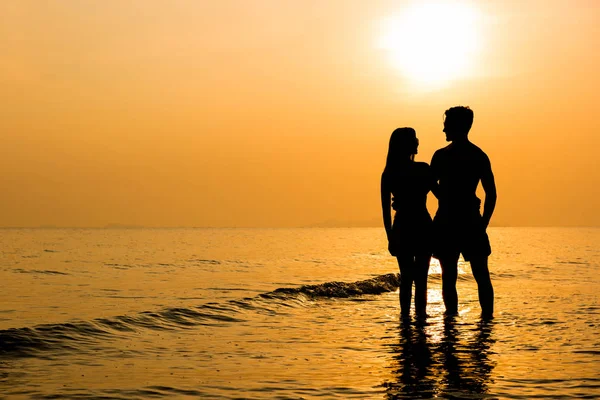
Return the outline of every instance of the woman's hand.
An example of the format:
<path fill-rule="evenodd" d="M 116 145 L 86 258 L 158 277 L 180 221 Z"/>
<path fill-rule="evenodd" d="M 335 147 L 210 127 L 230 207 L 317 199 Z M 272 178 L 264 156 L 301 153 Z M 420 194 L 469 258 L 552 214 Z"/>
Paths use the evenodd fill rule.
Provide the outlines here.
<path fill-rule="evenodd" d="M 399 206 L 398 206 L 395 198 L 393 196 L 391 202 L 392 200 L 391 206 L 393 210 L 398 211 Z"/>

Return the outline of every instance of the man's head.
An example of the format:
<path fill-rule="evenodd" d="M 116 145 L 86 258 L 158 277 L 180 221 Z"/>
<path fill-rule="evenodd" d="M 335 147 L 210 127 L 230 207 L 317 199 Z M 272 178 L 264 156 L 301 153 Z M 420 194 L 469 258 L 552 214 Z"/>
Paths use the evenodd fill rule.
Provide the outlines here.
<path fill-rule="evenodd" d="M 474 113 L 469 107 L 460 106 L 456 106 L 445 111 L 444 127 L 444 131 L 446 134 L 446 141 L 453 141 L 457 139 L 466 139 L 473 122 Z"/>

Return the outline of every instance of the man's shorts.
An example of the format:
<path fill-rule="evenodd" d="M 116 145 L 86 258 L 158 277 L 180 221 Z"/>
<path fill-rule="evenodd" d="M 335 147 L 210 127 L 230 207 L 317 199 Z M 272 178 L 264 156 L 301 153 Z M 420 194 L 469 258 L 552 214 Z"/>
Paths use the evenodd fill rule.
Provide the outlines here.
<path fill-rule="evenodd" d="M 456 217 L 450 218 L 436 215 L 433 222 L 433 257 L 440 259 L 458 259 L 461 252 L 465 261 L 469 261 L 475 258 L 479 258 L 488 257 L 491 253 L 491 247 L 487 233 L 481 215 L 471 215 L 464 218 Z"/>

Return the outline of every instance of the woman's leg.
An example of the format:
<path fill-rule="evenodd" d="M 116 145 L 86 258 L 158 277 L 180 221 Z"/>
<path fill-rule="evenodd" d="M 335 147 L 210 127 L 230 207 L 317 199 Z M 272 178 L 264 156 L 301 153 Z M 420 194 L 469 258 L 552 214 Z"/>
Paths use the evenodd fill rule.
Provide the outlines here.
<path fill-rule="evenodd" d="M 400 286 L 399 290 L 400 306 L 402 317 L 408 317 L 410 314 L 410 309 L 412 293 L 412 286 L 414 279 L 414 269 L 415 271 L 414 258 L 411 256 L 397 256 L 400 272 Z"/>
<path fill-rule="evenodd" d="M 415 285 L 415 308 L 417 316 L 424 317 L 426 316 L 427 297 L 427 283 L 428 273 L 431 257 L 430 255 L 424 256 L 423 255 L 415 257 L 414 279 Z"/>

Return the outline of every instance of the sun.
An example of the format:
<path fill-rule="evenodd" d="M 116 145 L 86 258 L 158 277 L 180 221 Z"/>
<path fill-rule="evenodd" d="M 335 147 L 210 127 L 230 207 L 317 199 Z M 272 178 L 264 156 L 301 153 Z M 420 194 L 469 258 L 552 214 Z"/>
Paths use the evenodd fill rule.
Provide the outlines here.
<path fill-rule="evenodd" d="M 472 66 L 481 46 L 481 30 L 479 26 L 481 17 L 478 11 L 471 3 L 455 1 L 440 1 L 432 2 L 418 1 L 402 10 L 399 15 L 388 18 L 382 22 L 382 30 L 379 40 L 379 46 L 387 52 L 394 66 L 413 84 L 424 89 L 432 89 L 445 86 L 455 80 L 468 76 L 472 71 Z"/>

